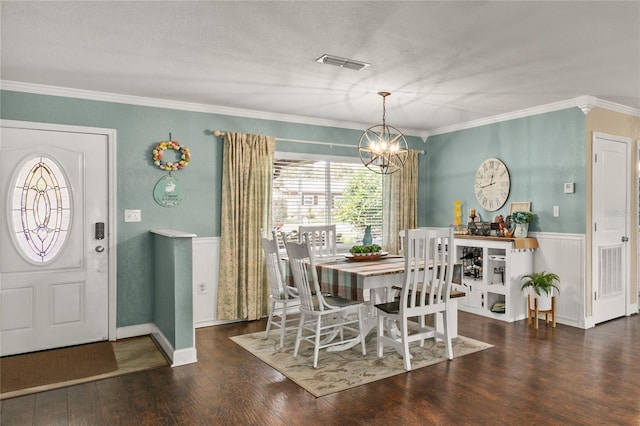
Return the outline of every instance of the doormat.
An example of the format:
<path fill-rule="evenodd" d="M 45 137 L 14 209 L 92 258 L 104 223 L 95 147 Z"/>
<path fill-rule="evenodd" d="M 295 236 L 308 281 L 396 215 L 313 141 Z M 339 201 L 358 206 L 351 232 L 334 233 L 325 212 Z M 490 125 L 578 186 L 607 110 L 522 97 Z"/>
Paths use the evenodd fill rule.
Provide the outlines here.
<path fill-rule="evenodd" d="M 7 356 L 0 358 L 0 400 L 73 385 L 129 373 L 168 365 L 167 361 L 150 336 L 141 336 L 112 342 L 108 341 L 18 355 Z"/>

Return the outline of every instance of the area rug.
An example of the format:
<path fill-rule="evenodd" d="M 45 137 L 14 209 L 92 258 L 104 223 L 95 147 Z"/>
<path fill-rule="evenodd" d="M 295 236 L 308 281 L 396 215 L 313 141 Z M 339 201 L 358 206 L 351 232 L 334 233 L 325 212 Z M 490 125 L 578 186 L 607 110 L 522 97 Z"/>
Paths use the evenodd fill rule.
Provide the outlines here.
<path fill-rule="evenodd" d="M 317 369 L 313 369 L 313 346 L 302 341 L 298 357 L 292 357 L 296 334 L 292 332 L 287 333 L 283 348 L 278 350 L 279 338 L 279 329 L 271 332 L 268 339 L 264 339 L 264 332 L 255 333 L 231 337 L 233 341 L 260 359 L 315 396 L 319 397 L 383 379 L 406 372 L 402 357 L 389 347 L 385 347 L 385 357 L 377 358 L 375 335 L 368 336 L 366 340 L 367 355 L 363 357 L 360 346 L 341 352 L 329 352 L 321 349 Z M 429 338 L 421 348 L 415 344 L 411 346 L 412 362 L 412 371 L 447 360 L 443 342 L 436 342 Z M 493 345 L 462 336 L 452 339 L 454 359 L 469 354 L 493 347 Z"/>
<path fill-rule="evenodd" d="M 73 385 L 129 373 L 168 365 L 167 361 L 150 336 L 141 336 L 135 338 L 125 339 L 114 342 L 101 342 L 0 358 L 0 400 Z"/>

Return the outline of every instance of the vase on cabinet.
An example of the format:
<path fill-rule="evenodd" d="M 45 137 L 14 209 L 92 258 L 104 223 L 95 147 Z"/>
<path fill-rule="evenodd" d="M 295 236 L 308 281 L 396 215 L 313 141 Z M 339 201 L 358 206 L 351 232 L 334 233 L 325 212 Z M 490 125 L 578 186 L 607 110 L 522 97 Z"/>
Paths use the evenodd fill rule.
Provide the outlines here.
<path fill-rule="evenodd" d="M 528 234 L 528 229 L 529 223 L 516 223 L 515 226 L 514 237 L 517 238 L 526 238 Z"/>

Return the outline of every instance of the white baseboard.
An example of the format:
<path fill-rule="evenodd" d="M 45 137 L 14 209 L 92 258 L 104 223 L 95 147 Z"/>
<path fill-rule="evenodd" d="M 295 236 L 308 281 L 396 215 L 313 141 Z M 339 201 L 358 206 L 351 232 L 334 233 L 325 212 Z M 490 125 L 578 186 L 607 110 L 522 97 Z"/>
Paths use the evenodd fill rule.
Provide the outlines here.
<path fill-rule="evenodd" d="M 222 325 L 247 321 L 244 319 L 239 319 L 235 320 L 216 320 L 202 321 L 194 324 L 196 328 L 200 328 L 212 326 Z"/>
<path fill-rule="evenodd" d="M 152 335 L 159 332 L 158 328 L 152 323 L 145 323 L 132 326 L 120 327 L 116 329 L 116 339 L 122 339 L 141 336 L 148 335 Z"/>
<path fill-rule="evenodd" d="M 178 350 L 173 352 L 172 367 L 176 367 L 179 366 L 193 363 L 197 363 L 197 352 L 196 348 L 189 348 L 185 349 Z"/>

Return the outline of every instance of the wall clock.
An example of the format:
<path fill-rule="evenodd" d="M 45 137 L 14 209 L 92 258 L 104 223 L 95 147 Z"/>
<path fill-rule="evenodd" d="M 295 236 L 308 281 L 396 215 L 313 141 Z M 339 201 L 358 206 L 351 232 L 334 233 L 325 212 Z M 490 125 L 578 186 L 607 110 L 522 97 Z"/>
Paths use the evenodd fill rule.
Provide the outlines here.
<path fill-rule="evenodd" d="M 479 167 L 475 176 L 474 191 L 477 199 L 484 209 L 491 211 L 496 211 L 504 205 L 508 197 L 510 190 L 510 177 L 509 172 L 505 164 L 497 158 L 486 158 Z"/>

